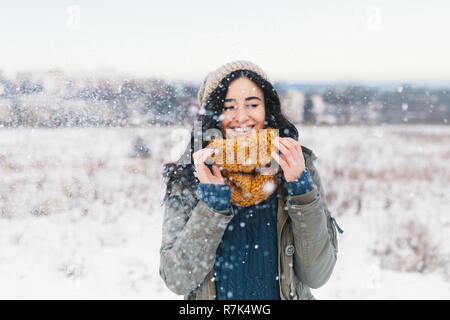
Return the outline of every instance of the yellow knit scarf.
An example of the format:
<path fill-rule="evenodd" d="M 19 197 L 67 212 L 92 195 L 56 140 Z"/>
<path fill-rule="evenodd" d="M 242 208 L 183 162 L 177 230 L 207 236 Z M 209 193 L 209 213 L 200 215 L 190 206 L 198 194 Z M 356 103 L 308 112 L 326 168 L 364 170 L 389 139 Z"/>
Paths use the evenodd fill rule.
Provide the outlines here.
<path fill-rule="evenodd" d="M 218 151 L 212 156 L 212 163 L 224 168 L 221 173 L 231 190 L 231 201 L 234 205 L 247 207 L 258 203 L 268 198 L 278 188 L 278 182 L 275 176 L 276 174 L 274 167 L 271 167 L 271 152 L 276 150 L 272 143 L 273 139 L 278 136 L 278 131 L 272 128 L 267 128 L 251 134 L 247 136 L 241 136 L 230 139 L 218 138 L 212 139 L 208 145 L 209 148 L 214 148 Z"/>

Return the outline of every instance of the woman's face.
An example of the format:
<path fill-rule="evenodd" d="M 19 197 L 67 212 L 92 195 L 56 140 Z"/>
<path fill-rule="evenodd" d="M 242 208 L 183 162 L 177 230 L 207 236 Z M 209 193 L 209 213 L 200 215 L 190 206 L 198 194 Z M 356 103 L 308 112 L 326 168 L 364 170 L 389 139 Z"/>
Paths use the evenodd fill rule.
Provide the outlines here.
<path fill-rule="evenodd" d="M 240 77 L 230 82 L 222 109 L 222 132 L 226 138 L 248 135 L 264 128 L 265 114 L 265 104 L 263 91 L 252 81 L 246 77 Z"/>

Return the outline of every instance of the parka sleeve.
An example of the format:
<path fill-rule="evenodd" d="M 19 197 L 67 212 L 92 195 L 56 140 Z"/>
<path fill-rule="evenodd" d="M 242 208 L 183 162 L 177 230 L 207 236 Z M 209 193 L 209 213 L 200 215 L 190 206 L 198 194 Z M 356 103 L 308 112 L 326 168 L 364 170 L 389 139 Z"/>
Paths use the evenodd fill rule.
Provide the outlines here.
<path fill-rule="evenodd" d="M 307 165 L 314 183 L 314 189 L 304 194 L 289 196 L 287 202 L 288 213 L 291 219 L 292 223 L 295 251 L 294 256 L 294 271 L 301 281 L 311 288 L 315 289 L 320 287 L 326 283 L 331 275 L 337 259 L 337 247 L 336 232 L 330 218 L 330 213 L 328 209 L 324 192 L 319 174 L 311 159 L 308 159 Z M 311 157 L 315 158 L 314 153 Z"/>
<path fill-rule="evenodd" d="M 187 210 L 183 204 L 181 192 L 177 191 L 170 195 L 165 206 L 162 230 L 162 244 L 160 250 L 160 275 L 170 290 L 179 295 L 186 295 L 197 288 L 204 280 L 207 275 L 213 267 L 216 251 L 219 245 L 227 225 L 232 218 L 234 214 L 232 207 L 225 210 L 216 210 L 211 208 L 204 201 L 199 200 L 195 206 L 190 212 L 184 212 Z"/>

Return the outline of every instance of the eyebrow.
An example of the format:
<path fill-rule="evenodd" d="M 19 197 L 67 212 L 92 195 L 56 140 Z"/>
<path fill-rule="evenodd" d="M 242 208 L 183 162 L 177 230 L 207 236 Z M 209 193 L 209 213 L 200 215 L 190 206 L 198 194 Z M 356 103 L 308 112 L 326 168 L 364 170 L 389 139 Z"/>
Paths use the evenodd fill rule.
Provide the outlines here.
<path fill-rule="evenodd" d="M 246 102 L 248 100 L 254 99 L 257 99 L 261 101 L 262 101 L 259 97 L 253 96 L 245 98 Z M 237 100 L 233 99 L 225 99 L 224 102 L 234 102 Z"/>

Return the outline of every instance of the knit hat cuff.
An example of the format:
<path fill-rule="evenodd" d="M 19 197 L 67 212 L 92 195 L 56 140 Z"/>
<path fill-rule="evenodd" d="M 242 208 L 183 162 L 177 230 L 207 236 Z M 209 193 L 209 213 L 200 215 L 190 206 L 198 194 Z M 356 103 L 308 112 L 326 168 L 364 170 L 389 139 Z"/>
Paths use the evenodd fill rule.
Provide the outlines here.
<path fill-rule="evenodd" d="M 243 69 L 252 71 L 256 73 L 264 79 L 269 82 L 270 81 L 266 73 L 258 66 L 252 62 L 243 60 L 235 61 L 226 64 L 207 74 L 198 92 L 198 100 L 200 107 L 204 107 L 203 106 L 210 94 L 214 91 L 225 76 L 234 71 Z"/>

